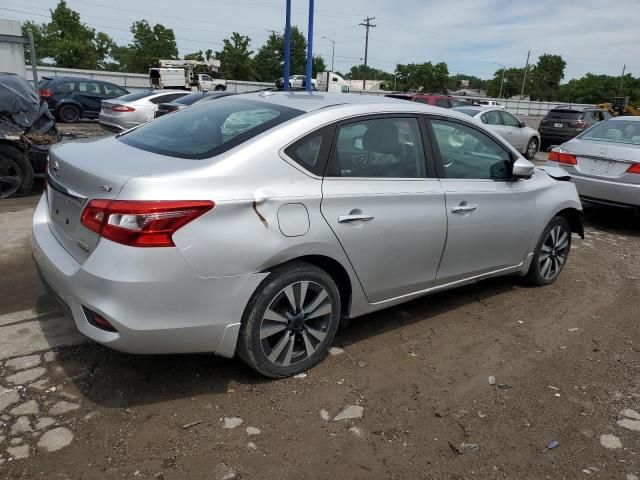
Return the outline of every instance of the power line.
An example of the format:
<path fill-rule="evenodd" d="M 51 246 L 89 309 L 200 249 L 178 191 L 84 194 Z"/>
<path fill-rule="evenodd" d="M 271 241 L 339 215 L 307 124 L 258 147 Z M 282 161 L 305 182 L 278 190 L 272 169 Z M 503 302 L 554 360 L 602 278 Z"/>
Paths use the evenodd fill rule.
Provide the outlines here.
<path fill-rule="evenodd" d="M 369 22 L 375 19 L 375 17 L 366 17 L 363 23 L 358 24 L 361 26 L 365 26 L 366 30 L 365 39 L 365 47 L 364 62 L 363 85 L 363 90 L 366 90 L 366 75 L 367 67 L 368 53 L 368 49 L 369 29 L 377 26 Z"/>

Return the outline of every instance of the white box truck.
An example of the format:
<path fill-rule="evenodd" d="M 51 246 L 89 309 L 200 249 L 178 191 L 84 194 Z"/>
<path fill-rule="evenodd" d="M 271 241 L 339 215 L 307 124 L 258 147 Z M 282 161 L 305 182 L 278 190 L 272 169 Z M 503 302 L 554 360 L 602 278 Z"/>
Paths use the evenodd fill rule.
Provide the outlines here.
<path fill-rule="evenodd" d="M 319 72 L 316 77 L 317 85 L 317 90 L 326 92 L 343 93 L 349 93 L 349 86 L 343 78 L 339 75 L 329 71 L 324 72 Z"/>
<path fill-rule="evenodd" d="M 226 90 L 226 80 L 222 79 L 214 78 L 213 73 L 218 72 L 220 65 L 220 60 L 210 59 L 206 62 L 191 60 L 159 60 L 159 68 L 150 68 L 149 73 L 150 81 L 152 88 L 167 89 L 182 89 L 204 91 L 216 90 L 221 91 Z M 196 66 L 206 66 L 211 74 L 195 73 Z"/>

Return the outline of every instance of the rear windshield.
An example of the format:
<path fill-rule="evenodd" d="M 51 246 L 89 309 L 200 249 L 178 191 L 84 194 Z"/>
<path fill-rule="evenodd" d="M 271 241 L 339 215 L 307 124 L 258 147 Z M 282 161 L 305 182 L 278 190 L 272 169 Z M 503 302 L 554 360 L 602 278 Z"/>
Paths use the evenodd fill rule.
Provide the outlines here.
<path fill-rule="evenodd" d="M 455 111 L 457 111 L 473 117 L 474 116 L 480 112 L 480 110 L 467 108 L 456 108 Z"/>
<path fill-rule="evenodd" d="M 556 109 L 550 110 L 547 114 L 547 118 L 557 119 L 561 119 L 576 120 L 583 117 L 584 113 L 579 111 L 574 110 L 562 109 Z"/>
<path fill-rule="evenodd" d="M 144 98 L 148 97 L 157 93 L 158 92 L 150 91 L 139 91 L 141 92 L 136 92 L 132 93 L 119 97 L 119 100 L 124 101 L 135 101 Z"/>
<path fill-rule="evenodd" d="M 176 103 L 186 105 L 191 105 L 196 102 L 205 98 L 207 98 L 205 94 L 201 92 L 197 92 L 195 93 L 191 93 L 177 99 L 170 103 Z"/>
<path fill-rule="evenodd" d="M 222 153 L 286 121 L 304 113 L 303 111 L 257 101 L 229 97 L 215 102 L 206 102 L 157 119 L 119 136 L 119 140 L 129 145 L 146 151 L 174 157 L 198 159 L 209 158 Z"/>
<path fill-rule="evenodd" d="M 598 140 L 617 143 L 640 145 L 640 122 L 634 121 L 614 120 L 616 121 L 606 121 L 598 123 L 592 128 L 579 135 L 579 138 L 587 140 Z"/>

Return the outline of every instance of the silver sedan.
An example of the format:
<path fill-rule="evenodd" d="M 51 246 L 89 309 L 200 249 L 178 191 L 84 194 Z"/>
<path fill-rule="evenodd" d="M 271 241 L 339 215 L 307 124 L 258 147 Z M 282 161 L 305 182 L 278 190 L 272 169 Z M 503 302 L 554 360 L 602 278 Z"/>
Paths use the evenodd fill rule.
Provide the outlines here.
<path fill-rule="evenodd" d="M 549 154 L 548 165 L 558 165 L 569 173 L 581 197 L 588 202 L 640 209 L 640 117 L 623 116 L 614 118 L 601 122 L 569 141 L 553 149 Z"/>
<path fill-rule="evenodd" d="M 218 99 L 160 118 L 115 137 L 70 142 L 51 148 L 47 190 L 34 213 L 32 249 L 43 277 L 81 332 L 101 344 L 130 353 L 213 352 L 229 358 L 237 354 L 260 373 L 273 377 L 291 376 L 312 367 L 325 356 L 340 322 L 429 294 L 501 275 L 522 275 L 538 286 L 555 282 L 570 254 L 572 231 L 582 235 L 581 206 L 575 187 L 560 168 L 537 169 L 504 140 L 463 114 L 415 103 L 369 96 L 266 92 Z"/>
<path fill-rule="evenodd" d="M 499 134 L 528 159 L 533 159 L 540 146 L 540 134 L 534 129 L 529 127 L 523 122 L 509 112 L 504 111 L 504 106 L 500 107 L 458 107 L 454 109 L 470 116 L 484 124 L 489 128 Z"/>
<path fill-rule="evenodd" d="M 101 108 L 99 115 L 99 122 L 106 130 L 118 132 L 129 129 L 153 119 L 159 104 L 171 102 L 192 92 L 189 91 L 178 90 L 146 90 L 148 91 L 135 92 L 115 99 L 102 101 Z"/>

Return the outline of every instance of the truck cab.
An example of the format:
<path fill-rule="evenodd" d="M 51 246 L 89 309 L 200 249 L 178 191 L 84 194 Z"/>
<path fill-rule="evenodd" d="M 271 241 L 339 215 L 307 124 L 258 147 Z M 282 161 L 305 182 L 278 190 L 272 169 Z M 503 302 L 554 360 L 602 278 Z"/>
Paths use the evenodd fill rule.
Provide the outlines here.
<path fill-rule="evenodd" d="M 346 82 L 341 76 L 334 73 L 334 72 L 327 71 L 325 72 L 319 72 L 316 79 L 317 83 L 317 90 L 319 91 L 339 93 L 349 93 L 349 86 Z"/>

